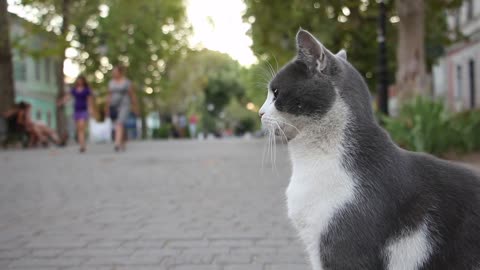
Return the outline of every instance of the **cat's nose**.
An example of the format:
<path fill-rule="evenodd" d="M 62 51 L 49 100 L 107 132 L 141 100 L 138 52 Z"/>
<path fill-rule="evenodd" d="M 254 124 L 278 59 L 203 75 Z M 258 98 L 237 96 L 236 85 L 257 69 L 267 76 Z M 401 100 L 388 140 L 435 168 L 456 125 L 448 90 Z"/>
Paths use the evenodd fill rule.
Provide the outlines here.
<path fill-rule="evenodd" d="M 261 119 L 262 117 L 265 113 L 261 111 L 259 111 L 259 115 Z"/>

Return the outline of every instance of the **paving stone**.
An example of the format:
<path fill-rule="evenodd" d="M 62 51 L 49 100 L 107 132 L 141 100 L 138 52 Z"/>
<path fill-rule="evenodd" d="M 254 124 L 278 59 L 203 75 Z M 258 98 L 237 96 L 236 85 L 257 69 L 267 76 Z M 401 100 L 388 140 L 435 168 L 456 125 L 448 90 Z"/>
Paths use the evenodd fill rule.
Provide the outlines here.
<path fill-rule="evenodd" d="M 166 245 L 166 247 L 186 248 L 191 247 L 207 247 L 208 245 L 208 241 L 204 240 L 177 240 L 173 241 L 168 241 Z"/>
<path fill-rule="evenodd" d="M 83 247 L 87 245 L 86 241 L 80 239 L 58 238 L 43 237 L 39 239 L 35 239 L 29 242 L 26 246 L 28 248 L 76 248 Z"/>
<path fill-rule="evenodd" d="M 263 270 L 264 268 L 264 266 L 259 264 L 247 264 L 249 265 L 244 264 L 238 265 L 233 264 L 225 266 L 224 270 Z"/>
<path fill-rule="evenodd" d="M 65 249 L 56 249 L 46 248 L 43 248 L 39 249 L 35 249 L 33 250 L 31 255 L 34 257 L 45 257 L 47 258 L 54 257 L 58 256 L 64 252 L 65 252 Z"/>
<path fill-rule="evenodd" d="M 218 247 L 216 246 L 225 247 L 249 247 L 254 245 L 253 241 L 251 240 L 246 240 L 239 239 L 235 240 L 212 240 L 209 245 L 213 247 Z"/>
<path fill-rule="evenodd" d="M 270 265 L 265 266 L 265 270 L 311 270 L 311 269 L 308 265 L 304 264 L 274 264 Z"/>
<path fill-rule="evenodd" d="M 239 255 L 227 254 L 223 254 L 225 255 L 220 255 L 215 257 L 214 259 L 214 263 L 225 265 L 236 264 L 250 264 L 252 261 L 252 255 Z"/>
<path fill-rule="evenodd" d="M 188 265 L 177 265 L 172 267 L 171 269 L 174 270 L 193 270 L 191 269 L 198 270 L 218 270 L 222 269 L 218 266 L 206 265 L 190 265 L 186 264 Z"/>
<path fill-rule="evenodd" d="M 14 249 L 10 250 L 0 250 L 0 260 L 3 259 L 18 259 L 30 253 L 30 250 L 26 249 Z"/>
<path fill-rule="evenodd" d="M 77 147 L 0 152 L 0 170 L 2 174 L 0 182 L 0 269 L 57 270 L 288 270 L 309 270 L 303 247 L 286 216 L 285 192 L 290 172 L 285 145 L 278 145 L 276 167 L 267 159 L 262 167 L 262 158 L 265 142 L 261 140 L 220 140 L 212 141 L 129 142 L 127 153 L 113 153 L 111 145 L 89 145 L 88 152 L 79 156 Z"/>
<path fill-rule="evenodd" d="M 72 249 L 65 251 L 62 255 L 62 256 L 67 257 L 99 257 L 104 256 L 108 257 L 117 256 L 122 256 L 126 257 L 132 255 L 135 249 L 129 248 L 81 248 L 79 249 Z"/>
<path fill-rule="evenodd" d="M 121 256 L 100 256 L 98 257 L 94 257 L 89 259 L 84 262 L 84 265 L 89 266 L 105 266 L 109 265 L 114 266 L 130 265 L 135 266 L 155 265 L 159 265 L 162 258 L 159 256 L 138 257 L 136 256 L 129 257 Z"/>
<path fill-rule="evenodd" d="M 14 261 L 8 266 L 11 268 L 20 268 L 33 267 L 31 268 L 38 267 L 63 267 L 76 266 L 80 265 L 84 260 L 80 258 L 25 258 L 25 257 Z"/>

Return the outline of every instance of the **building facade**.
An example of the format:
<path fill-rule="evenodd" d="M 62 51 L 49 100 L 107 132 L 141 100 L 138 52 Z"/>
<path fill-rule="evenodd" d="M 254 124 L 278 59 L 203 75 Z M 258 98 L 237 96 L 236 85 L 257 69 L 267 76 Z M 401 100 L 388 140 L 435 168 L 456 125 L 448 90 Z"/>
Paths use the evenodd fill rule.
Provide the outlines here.
<path fill-rule="evenodd" d="M 33 54 L 31 52 L 39 51 L 55 41 L 54 34 L 46 32 L 32 35 L 27 35 L 25 26 L 30 23 L 14 15 L 11 15 L 10 23 L 11 29 L 11 39 L 16 46 L 14 44 L 12 55 L 13 59 L 14 77 L 16 96 L 16 101 L 26 101 L 32 105 L 31 116 L 33 120 L 43 122 L 52 128 L 56 128 L 56 102 L 58 89 L 56 81 L 56 66 L 58 60 L 53 57 L 45 56 L 41 56 L 41 53 Z"/>
<path fill-rule="evenodd" d="M 440 59 L 438 64 L 433 69 L 433 79 L 434 97 L 445 99 L 448 108 L 454 111 L 459 111 L 480 108 L 480 14 L 480 1 L 476 0 L 465 0 L 460 8 L 448 14 L 448 25 L 451 33 L 460 32 L 464 39 L 447 48 L 445 55 Z M 456 38 L 453 33 L 451 38 Z"/>
<path fill-rule="evenodd" d="M 433 69 L 433 82 L 434 96 L 437 98 L 443 98 L 450 110 L 459 111 L 480 108 L 480 14 L 480 1 L 476 0 L 465 0 L 459 9 L 449 13 L 447 18 L 449 28 L 452 33 L 459 32 L 466 38 L 447 48 L 444 57 L 440 58 L 438 63 Z M 452 38 L 457 38 L 453 35 Z"/>

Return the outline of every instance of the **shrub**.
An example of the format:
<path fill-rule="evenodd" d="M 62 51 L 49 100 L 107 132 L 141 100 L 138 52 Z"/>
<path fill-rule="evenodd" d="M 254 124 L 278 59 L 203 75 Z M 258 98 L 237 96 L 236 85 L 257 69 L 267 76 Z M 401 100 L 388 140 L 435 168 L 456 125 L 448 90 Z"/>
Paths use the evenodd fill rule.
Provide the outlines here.
<path fill-rule="evenodd" d="M 382 118 L 385 129 L 389 132 L 393 140 L 397 142 L 400 146 L 409 150 L 427 152 L 437 155 L 443 155 L 452 152 L 462 153 L 480 150 L 480 110 L 467 111 L 453 114 L 447 112 L 447 111 L 442 103 L 431 100 L 419 97 L 411 102 L 406 104 L 401 108 L 399 117 L 394 118 L 382 116 Z"/>
<path fill-rule="evenodd" d="M 452 140 L 455 139 L 455 131 L 451 129 L 451 116 L 445 109 L 442 103 L 430 100 L 426 98 L 418 97 L 411 102 L 406 104 L 401 109 L 398 118 L 383 117 L 384 126 L 391 135 L 394 140 L 401 146 L 408 149 L 416 151 L 427 152 L 434 154 L 440 154 L 448 152 L 455 144 Z"/>
<path fill-rule="evenodd" d="M 252 132 L 255 130 L 256 122 L 252 117 L 245 117 L 241 119 L 235 127 L 235 132 L 234 130 L 235 135 L 242 135 L 246 133 L 247 132 Z"/>
<path fill-rule="evenodd" d="M 456 114 L 451 117 L 450 126 L 453 132 L 452 142 L 456 150 L 463 152 L 471 152 L 480 149 L 480 111 L 476 110 L 472 111 L 467 111 Z"/>
<path fill-rule="evenodd" d="M 169 138 L 170 134 L 171 126 L 170 124 L 165 124 L 158 128 L 153 130 L 152 133 L 152 138 L 155 139 L 164 139 Z"/>

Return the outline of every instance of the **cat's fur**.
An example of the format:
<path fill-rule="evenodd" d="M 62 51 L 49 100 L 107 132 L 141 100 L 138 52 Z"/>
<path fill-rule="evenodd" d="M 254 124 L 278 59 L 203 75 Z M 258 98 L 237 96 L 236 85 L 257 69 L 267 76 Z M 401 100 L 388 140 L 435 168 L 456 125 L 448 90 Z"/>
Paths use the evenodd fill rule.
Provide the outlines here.
<path fill-rule="evenodd" d="M 468 169 L 433 157 L 429 155 L 409 152 L 397 147 L 377 123 L 371 108 L 371 101 L 368 89 L 362 77 L 348 62 L 344 51 L 334 55 L 307 31 L 300 30 L 297 35 L 298 54 L 296 58 L 280 70 L 270 83 L 267 99 L 260 112 L 264 126 L 287 138 L 293 169 L 291 180 L 286 192 L 287 198 L 288 214 L 304 243 L 314 270 L 339 269 L 369 269 L 407 270 L 418 269 L 441 270 L 464 269 L 469 270 L 480 269 L 480 181 L 478 176 Z"/>

